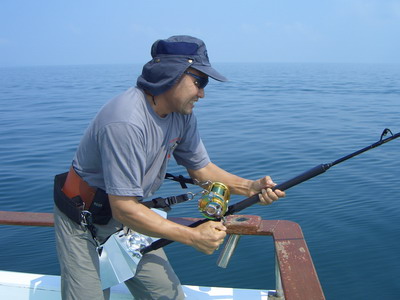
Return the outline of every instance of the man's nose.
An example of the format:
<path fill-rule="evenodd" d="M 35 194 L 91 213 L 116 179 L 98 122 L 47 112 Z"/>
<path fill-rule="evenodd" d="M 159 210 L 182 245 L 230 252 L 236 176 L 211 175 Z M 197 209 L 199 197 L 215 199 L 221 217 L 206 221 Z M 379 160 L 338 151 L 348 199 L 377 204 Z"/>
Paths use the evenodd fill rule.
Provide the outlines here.
<path fill-rule="evenodd" d="M 198 97 L 200 98 L 204 98 L 205 94 L 204 88 L 199 88 L 198 91 Z"/>

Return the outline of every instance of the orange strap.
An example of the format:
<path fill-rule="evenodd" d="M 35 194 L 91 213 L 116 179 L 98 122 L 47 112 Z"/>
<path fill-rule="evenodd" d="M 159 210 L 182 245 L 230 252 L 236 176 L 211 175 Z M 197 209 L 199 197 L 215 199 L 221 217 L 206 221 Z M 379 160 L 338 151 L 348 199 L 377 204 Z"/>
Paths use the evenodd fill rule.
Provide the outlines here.
<path fill-rule="evenodd" d="M 89 209 L 92 202 L 96 193 L 96 189 L 92 187 L 86 182 L 77 174 L 72 166 L 71 166 L 64 185 L 62 189 L 63 193 L 69 198 L 73 198 L 77 196 L 80 196 L 85 204 L 84 209 Z"/>

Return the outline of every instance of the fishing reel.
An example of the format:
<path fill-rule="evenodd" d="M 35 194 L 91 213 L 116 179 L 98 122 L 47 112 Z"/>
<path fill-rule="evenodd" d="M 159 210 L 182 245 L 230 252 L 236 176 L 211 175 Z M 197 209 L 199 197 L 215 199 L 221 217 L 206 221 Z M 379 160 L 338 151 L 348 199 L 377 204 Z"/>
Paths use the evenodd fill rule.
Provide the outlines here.
<path fill-rule="evenodd" d="M 222 218 L 225 214 L 227 210 L 230 197 L 230 192 L 228 188 L 225 184 L 218 182 L 208 182 L 208 186 L 204 191 L 203 189 L 202 195 L 198 202 L 198 206 L 199 210 L 203 215 L 205 217 L 209 219 L 218 219 Z"/>

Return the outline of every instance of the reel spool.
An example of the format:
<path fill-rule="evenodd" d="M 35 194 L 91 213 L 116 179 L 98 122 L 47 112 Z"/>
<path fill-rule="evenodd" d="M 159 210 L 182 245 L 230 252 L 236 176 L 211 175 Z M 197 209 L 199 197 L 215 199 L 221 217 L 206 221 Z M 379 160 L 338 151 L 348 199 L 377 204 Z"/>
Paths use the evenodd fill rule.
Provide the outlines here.
<path fill-rule="evenodd" d="M 218 182 L 210 183 L 207 189 L 203 191 L 202 196 L 199 200 L 198 207 L 200 211 L 206 218 L 211 219 L 218 219 L 222 218 L 225 214 L 227 210 L 230 197 L 230 192 L 228 188 L 225 184 Z"/>

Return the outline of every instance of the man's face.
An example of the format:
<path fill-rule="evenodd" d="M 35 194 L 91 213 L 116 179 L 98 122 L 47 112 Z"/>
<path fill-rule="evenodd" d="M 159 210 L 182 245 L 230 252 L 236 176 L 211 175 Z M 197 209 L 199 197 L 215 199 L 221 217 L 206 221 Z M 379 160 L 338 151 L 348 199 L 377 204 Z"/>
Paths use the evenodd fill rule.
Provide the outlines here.
<path fill-rule="evenodd" d="M 183 114 L 191 114 L 196 103 L 199 99 L 205 97 L 204 88 L 199 88 L 196 84 L 196 78 L 188 74 L 184 74 L 178 83 L 172 88 L 166 92 L 166 96 L 168 100 L 168 104 L 171 112 L 177 112 Z M 206 75 L 194 69 L 189 69 L 188 71 L 193 74 L 202 77 L 206 77 Z"/>

